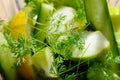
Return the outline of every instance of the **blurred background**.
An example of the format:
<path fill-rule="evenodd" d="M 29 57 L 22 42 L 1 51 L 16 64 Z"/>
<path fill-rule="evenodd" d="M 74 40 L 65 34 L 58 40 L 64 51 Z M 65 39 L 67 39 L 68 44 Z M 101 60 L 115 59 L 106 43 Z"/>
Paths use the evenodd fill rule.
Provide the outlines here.
<path fill-rule="evenodd" d="M 25 5 L 24 0 L 0 0 L 0 19 L 7 21 L 15 15 L 21 8 Z M 120 7 L 120 0 L 107 0 L 109 5 L 112 6 L 116 6 Z"/>
<path fill-rule="evenodd" d="M 113 6 L 115 6 L 120 7 L 120 0 L 106 0 L 108 1 L 108 5 Z"/>
<path fill-rule="evenodd" d="M 24 0 L 0 0 L 0 19 L 7 21 L 13 16 L 25 5 Z"/>

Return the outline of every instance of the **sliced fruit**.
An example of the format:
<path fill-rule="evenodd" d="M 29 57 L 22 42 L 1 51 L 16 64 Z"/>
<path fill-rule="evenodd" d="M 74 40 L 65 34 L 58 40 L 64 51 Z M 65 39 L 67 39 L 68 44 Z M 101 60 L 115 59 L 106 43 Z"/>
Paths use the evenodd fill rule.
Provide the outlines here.
<path fill-rule="evenodd" d="M 32 64 L 31 55 L 26 55 L 25 57 L 24 55 L 25 61 L 26 62 L 21 62 L 21 66 L 17 68 L 17 70 L 21 77 L 25 78 L 23 79 L 31 80 L 35 80 L 35 75 L 32 68 Z"/>
<path fill-rule="evenodd" d="M 91 32 L 88 34 L 86 40 L 85 38 L 85 42 L 83 50 L 78 50 L 80 49 L 74 46 L 72 56 L 74 58 L 93 58 L 99 55 L 100 53 L 101 55 L 103 51 L 108 49 L 109 47 L 109 42 L 100 31 L 94 31 L 96 32 Z"/>
<path fill-rule="evenodd" d="M 22 34 L 25 38 L 27 36 L 26 31 L 26 12 L 23 8 L 23 10 L 19 11 L 14 17 L 11 22 L 10 26 L 11 34 L 13 38 L 17 39 L 19 34 Z"/>
<path fill-rule="evenodd" d="M 34 19 L 35 15 L 35 14 L 33 6 L 29 5 L 25 7 L 20 10 L 13 18 L 10 22 L 9 27 L 9 29 L 8 29 L 10 32 L 13 38 L 18 39 L 18 35 L 21 34 L 23 37 L 24 35 L 24 39 L 25 38 L 29 37 L 32 31 L 33 31 L 33 27 L 35 23 L 34 24 L 35 18 Z"/>
<path fill-rule="evenodd" d="M 39 74 L 41 74 L 44 75 L 44 73 L 45 73 L 46 76 L 48 77 L 56 77 L 56 75 L 55 74 L 53 74 L 50 72 L 50 69 L 53 61 L 53 56 L 49 48 L 49 47 L 44 48 L 33 55 L 32 57 L 33 66 L 40 72 Z M 41 70 L 41 71 L 38 70 Z M 44 70 L 42 71 L 42 70 Z M 41 71 L 42 71 L 42 72 Z M 43 72 L 44 71 L 44 72 Z"/>
<path fill-rule="evenodd" d="M 31 12 L 32 13 L 32 8 L 30 7 L 26 7 L 22 9 L 14 16 L 14 17 L 11 21 L 9 26 L 11 27 L 9 27 L 10 33 L 11 34 L 13 38 L 17 40 L 20 34 L 21 36 L 22 34 L 23 38 L 27 39 L 28 38 L 30 34 L 29 33 L 30 30 L 27 30 L 33 25 L 29 25 L 32 23 L 29 21 L 29 18 L 33 19 L 32 18 L 33 16 L 30 17 Z M 20 67 L 17 68 L 17 70 L 21 77 L 25 78 L 23 79 L 32 80 L 30 79 L 34 80 L 35 78 L 35 77 L 31 64 L 31 55 L 29 54 L 24 56 L 25 60 L 25 62 L 22 62 Z M 31 11 L 30 10 L 31 8 Z"/>

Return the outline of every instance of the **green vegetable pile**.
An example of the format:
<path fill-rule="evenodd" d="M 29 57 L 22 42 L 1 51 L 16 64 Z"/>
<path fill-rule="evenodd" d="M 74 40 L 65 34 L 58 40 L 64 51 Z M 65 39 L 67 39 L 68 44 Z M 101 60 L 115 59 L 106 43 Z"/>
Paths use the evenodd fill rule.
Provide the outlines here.
<path fill-rule="evenodd" d="M 6 23 L 2 20 L 0 20 L 0 25 L 4 26 L 4 28 L 0 30 L 0 74 L 4 80 L 120 80 L 120 51 L 119 53 L 120 45 L 120 24 L 119 22 L 120 14 L 116 14 L 115 12 L 120 13 L 120 9 L 116 7 L 108 7 L 107 0 L 25 0 L 26 5 L 8 22 Z"/>

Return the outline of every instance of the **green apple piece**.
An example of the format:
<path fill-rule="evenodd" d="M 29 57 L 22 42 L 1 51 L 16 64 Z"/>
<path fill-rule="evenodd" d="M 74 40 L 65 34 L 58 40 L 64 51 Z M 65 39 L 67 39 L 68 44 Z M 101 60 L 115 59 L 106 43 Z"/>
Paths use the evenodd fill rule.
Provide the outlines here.
<path fill-rule="evenodd" d="M 93 58 L 102 53 L 103 50 L 104 52 L 105 48 L 107 50 L 108 49 L 110 44 L 109 43 L 109 42 L 100 31 L 94 31 L 96 32 L 91 32 L 88 34 L 86 39 L 85 40 L 84 49 L 83 50 L 79 50 L 79 48 L 75 47 L 73 49 L 72 57 L 75 58 Z"/>
<path fill-rule="evenodd" d="M 56 77 L 56 75 L 51 73 L 50 70 L 52 63 L 54 59 L 52 54 L 49 48 L 50 47 L 46 47 L 44 48 L 33 55 L 32 58 L 33 65 L 36 69 L 41 70 L 43 70 L 44 71 L 46 76 L 49 77 Z M 42 74 L 44 75 L 44 73 L 39 73 Z"/>

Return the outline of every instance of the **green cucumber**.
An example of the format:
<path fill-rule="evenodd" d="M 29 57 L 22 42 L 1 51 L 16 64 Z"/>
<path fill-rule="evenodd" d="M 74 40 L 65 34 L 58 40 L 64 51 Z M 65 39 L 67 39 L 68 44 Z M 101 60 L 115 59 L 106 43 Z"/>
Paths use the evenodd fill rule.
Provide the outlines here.
<path fill-rule="evenodd" d="M 35 39 L 39 40 L 38 41 L 38 44 L 36 45 L 40 46 L 44 44 L 43 43 L 46 37 L 46 31 L 49 24 L 50 19 L 52 14 L 54 10 L 54 8 L 52 4 L 41 3 L 40 5 L 40 9 L 38 15 L 37 22 L 35 27 L 34 34 Z"/>
<path fill-rule="evenodd" d="M 94 27 L 96 30 L 100 30 L 110 42 L 110 46 L 111 50 L 114 55 L 115 57 L 115 55 L 119 55 L 119 52 L 117 43 L 115 39 L 114 32 L 111 19 L 109 13 L 108 9 L 107 2 L 106 0 L 84 0 L 85 4 L 86 16 L 88 23 L 90 23 L 90 25 Z"/>
<path fill-rule="evenodd" d="M 36 70 L 40 72 L 38 73 L 44 76 L 46 75 L 48 77 L 56 77 L 56 75 L 51 73 L 50 70 L 50 69 L 52 65 L 52 63 L 54 59 L 50 49 L 48 48 L 50 47 L 46 47 L 40 50 L 32 56 L 32 61 L 34 68 L 38 69 Z"/>
<path fill-rule="evenodd" d="M 9 48 L 8 47 L 7 41 L 6 41 L 4 36 L 2 32 L 0 32 L 0 65 L 3 71 L 4 71 L 5 77 L 6 80 L 17 80 L 17 76 L 18 78 L 16 68 L 14 66 L 15 60 L 12 56 Z"/>
<path fill-rule="evenodd" d="M 51 19 L 50 20 L 50 26 L 48 27 L 48 31 L 54 34 L 57 34 L 62 33 L 75 28 L 84 29 L 84 28 L 83 24 L 85 23 L 81 23 L 81 21 L 75 19 L 77 15 L 77 13 L 75 9 L 71 7 L 64 6 L 60 7 L 60 8 L 56 10 L 56 13 L 55 11 Z"/>
<path fill-rule="evenodd" d="M 102 65 L 98 63 L 96 64 L 94 64 L 90 66 L 88 70 L 87 75 L 88 80 L 120 80 L 120 77 L 115 73 L 111 71 L 109 70 L 111 69 L 106 69 L 105 70 L 104 65 Z"/>
<path fill-rule="evenodd" d="M 94 31 L 96 32 L 92 32 L 88 33 L 87 38 L 86 36 L 85 43 L 83 49 L 84 50 L 79 50 L 79 48 L 75 47 L 73 48 L 72 57 L 73 58 L 86 58 L 91 59 L 89 58 L 94 58 L 100 55 L 104 55 L 104 54 L 106 50 L 106 53 L 109 48 L 109 42 L 100 31 Z"/>

